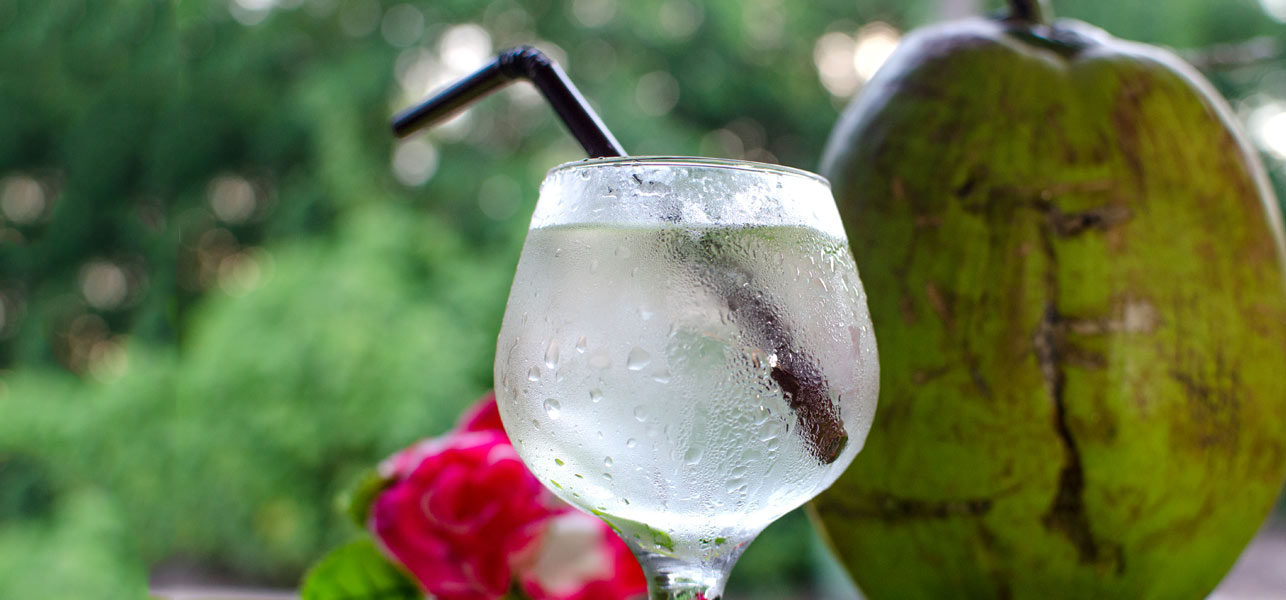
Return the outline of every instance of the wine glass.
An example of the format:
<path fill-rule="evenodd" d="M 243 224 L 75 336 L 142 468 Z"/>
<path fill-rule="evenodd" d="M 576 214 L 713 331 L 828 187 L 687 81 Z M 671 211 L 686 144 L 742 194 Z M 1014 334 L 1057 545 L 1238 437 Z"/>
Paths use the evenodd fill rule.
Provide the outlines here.
<path fill-rule="evenodd" d="M 667 157 L 588 159 L 556 167 L 544 180 L 511 290 L 497 348 L 495 374 L 500 414 L 522 460 L 555 495 L 611 524 L 632 549 L 647 575 L 652 599 L 718 599 L 735 560 L 766 525 L 823 491 L 840 475 L 861 448 L 873 417 L 878 389 L 877 351 L 864 293 L 828 183 L 819 176 L 795 169 L 744 161 Z"/>

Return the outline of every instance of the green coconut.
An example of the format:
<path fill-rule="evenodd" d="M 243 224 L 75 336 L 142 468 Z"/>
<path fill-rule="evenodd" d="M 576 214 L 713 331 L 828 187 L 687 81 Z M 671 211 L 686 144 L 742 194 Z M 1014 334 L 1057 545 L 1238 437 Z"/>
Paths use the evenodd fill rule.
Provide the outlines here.
<path fill-rule="evenodd" d="M 1162 49 L 1116 39 L 1084 23 L 1061 20 L 1046 26 L 1034 2 L 1013 1 L 1009 17 L 950 23 L 913 32 L 845 112 L 829 141 L 821 170 L 831 180 L 866 289 L 880 347 L 882 391 L 872 432 L 853 466 L 814 506 L 839 556 L 870 598 L 1200 598 L 1215 587 L 1268 514 L 1286 475 L 1286 284 L 1281 215 L 1261 166 L 1222 100 L 1196 71 Z"/>

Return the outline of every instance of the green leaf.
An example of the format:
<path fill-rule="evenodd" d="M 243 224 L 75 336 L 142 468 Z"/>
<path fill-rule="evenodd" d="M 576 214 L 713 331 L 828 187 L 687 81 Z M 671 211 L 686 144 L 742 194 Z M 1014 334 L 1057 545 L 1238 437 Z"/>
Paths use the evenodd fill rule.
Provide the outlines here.
<path fill-rule="evenodd" d="M 301 600 L 423 600 L 426 594 L 399 568 L 384 557 L 369 538 L 362 538 L 331 551 L 306 573 L 301 588 Z"/>
<path fill-rule="evenodd" d="M 370 514 L 370 510 L 377 496 L 391 484 L 391 480 L 381 476 L 376 468 L 370 468 L 361 474 L 356 484 L 345 493 L 340 499 L 340 503 L 346 513 L 358 527 L 365 529 Z"/>

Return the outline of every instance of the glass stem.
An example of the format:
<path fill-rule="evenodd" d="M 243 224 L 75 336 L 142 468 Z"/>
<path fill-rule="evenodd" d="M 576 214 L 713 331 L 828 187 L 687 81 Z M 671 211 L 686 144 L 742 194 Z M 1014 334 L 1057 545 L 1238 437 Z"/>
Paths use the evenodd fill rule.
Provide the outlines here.
<path fill-rule="evenodd" d="M 733 556 L 727 556 L 709 563 L 701 562 L 690 562 L 662 555 L 646 553 L 635 554 L 647 578 L 649 592 L 649 600 L 720 600 L 731 569 L 740 551 Z"/>

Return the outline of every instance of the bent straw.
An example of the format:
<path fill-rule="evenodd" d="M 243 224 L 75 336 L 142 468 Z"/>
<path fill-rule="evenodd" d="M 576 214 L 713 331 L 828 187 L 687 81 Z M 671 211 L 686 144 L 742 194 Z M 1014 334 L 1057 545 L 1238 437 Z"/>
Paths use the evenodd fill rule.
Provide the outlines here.
<path fill-rule="evenodd" d="M 441 121 L 461 110 L 473 102 L 516 80 L 529 80 L 535 85 L 550 104 L 573 136 L 583 147 L 589 156 L 594 158 L 625 156 L 625 151 L 559 66 L 538 49 L 528 46 L 519 46 L 503 52 L 488 65 L 419 105 L 405 111 L 396 116 L 392 124 L 393 132 L 399 137 L 405 137 L 420 129 Z"/>

